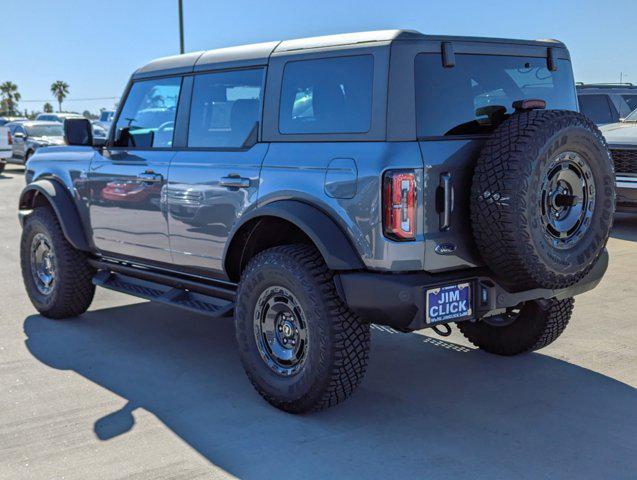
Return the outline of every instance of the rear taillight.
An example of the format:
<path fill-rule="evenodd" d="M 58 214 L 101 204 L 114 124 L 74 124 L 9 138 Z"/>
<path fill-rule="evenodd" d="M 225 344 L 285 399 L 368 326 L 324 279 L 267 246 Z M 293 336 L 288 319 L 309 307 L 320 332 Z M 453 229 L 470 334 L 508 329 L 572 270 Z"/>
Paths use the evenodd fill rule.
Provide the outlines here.
<path fill-rule="evenodd" d="M 416 229 L 416 201 L 417 197 L 416 184 L 416 175 L 413 171 L 407 170 L 386 171 L 383 178 L 383 224 L 385 236 L 394 240 L 403 241 L 414 240 Z"/>
<path fill-rule="evenodd" d="M 8 145 L 12 145 L 13 143 L 12 136 L 10 131 L 7 132 L 8 136 Z"/>

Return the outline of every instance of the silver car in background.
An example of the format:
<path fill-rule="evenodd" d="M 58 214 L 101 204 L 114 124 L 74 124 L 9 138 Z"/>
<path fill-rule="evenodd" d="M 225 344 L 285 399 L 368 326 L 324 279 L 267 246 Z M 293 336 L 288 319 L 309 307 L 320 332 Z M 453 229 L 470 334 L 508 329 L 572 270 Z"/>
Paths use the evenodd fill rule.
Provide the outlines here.
<path fill-rule="evenodd" d="M 610 149 L 613 158 L 615 169 L 617 193 L 617 211 L 630 211 L 637 212 L 637 108 L 621 121 L 616 123 L 605 125 L 600 128 L 605 137 Z"/>
<path fill-rule="evenodd" d="M 8 163 L 26 164 L 29 159 L 40 147 L 64 145 L 63 123 L 58 122 L 32 121 L 21 121 L 6 124 L 5 127 L 9 128 L 12 151 L 11 157 L 7 159 Z"/>

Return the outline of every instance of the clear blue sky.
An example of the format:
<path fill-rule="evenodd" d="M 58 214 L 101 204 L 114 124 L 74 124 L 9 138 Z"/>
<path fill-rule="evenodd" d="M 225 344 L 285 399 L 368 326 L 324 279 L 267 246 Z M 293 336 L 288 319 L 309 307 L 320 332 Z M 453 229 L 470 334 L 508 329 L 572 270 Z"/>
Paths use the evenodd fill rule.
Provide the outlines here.
<path fill-rule="evenodd" d="M 356 31 L 392 28 L 409 28 L 432 34 L 468 35 L 525 38 L 557 38 L 567 43 L 572 55 L 576 80 L 588 82 L 618 82 L 621 70 L 627 75 L 626 80 L 637 83 L 637 53 L 635 34 L 637 0 L 443 0 L 348 1 L 344 0 L 236 0 L 229 1 L 184 0 L 186 52 L 248 43 Z M 71 101 L 75 99 L 120 96 L 132 70 L 154 58 L 179 53 L 177 0 L 25 0 L 0 0 L 0 81 L 11 80 L 17 84 L 23 100 L 19 109 L 41 110 L 43 102 L 25 102 L 29 100 L 44 100 L 56 105 L 48 89 L 54 80 L 63 80 L 70 84 L 69 101 L 64 104 L 64 110 L 82 111 L 88 109 L 95 112 L 101 107 L 112 107 L 113 100 L 87 101 Z"/>

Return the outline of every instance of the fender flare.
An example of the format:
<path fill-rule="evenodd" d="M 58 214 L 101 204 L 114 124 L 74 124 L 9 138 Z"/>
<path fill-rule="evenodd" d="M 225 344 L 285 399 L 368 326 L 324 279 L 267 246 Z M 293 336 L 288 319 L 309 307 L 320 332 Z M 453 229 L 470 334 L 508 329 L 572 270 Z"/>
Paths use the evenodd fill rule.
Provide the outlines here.
<path fill-rule="evenodd" d="M 241 231 L 242 227 L 252 220 L 265 217 L 276 217 L 292 223 L 307 235 L 318 249 L 327 265 L 332 270 L 359 270 L 365 267 L 360 256 L 339 226 L 324 212 L 308 204 L 292 200 L 280 200 L 259 207 L 243 216 L 239 222 L 235 225 L 230 234 L 223 253 L 223 265 L 228 272 L 228 253 L 231 249 L 237 233 Z"/>
<path fill-rule="evenodd" d="M 74 248 L 84 251 L 90 251 L 90 247 L 83 229 L 83 223 L 78 212 L 73 199 L 71 195 L 64 185 L 58 181 L 46 179 L 41 179 L 27 185 L 22 191 L 20 195 L 19 206 L 21 224 L 28 215 L 28 214 L 36 205 L 36 198 L 40 195 L 44 196 L 53 209 L 58 219 L 65 237 Z"/>

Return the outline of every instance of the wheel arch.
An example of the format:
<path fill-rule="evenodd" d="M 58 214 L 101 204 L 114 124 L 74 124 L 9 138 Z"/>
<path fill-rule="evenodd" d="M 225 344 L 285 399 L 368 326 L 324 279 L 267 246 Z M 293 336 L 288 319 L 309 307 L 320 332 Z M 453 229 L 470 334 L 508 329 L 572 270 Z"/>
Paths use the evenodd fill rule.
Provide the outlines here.
<path fill-rule="evenodd" d="M 21 223 L 27 217 L 31 210 L 35 208 L 48 205 L 53 209 L 59 221 L 65 237 L 74 248 L 84 251 L 90 251 L 90 245 L 83 227 L 83 223 L 75 205 L 72 197 L 64 185 L 57 181 L 49 179 L 42 179 L 29 184 L 21 191 L 19 202 L 19 208 Z"/>
<path fill-rule="evenodd" d="M 288 243 L 311 243 L 317 248 L 329 269 L 342 271 L 347 270 L 358 270 L 365 267 L 360 256 L 354 248 L 341 228 L 324 212 L 308 204 L 292 200 L 280 200 L 258 208 L 243 217 L 232 230 L 223 255 L 224 270 L 231 280 L 238 281 L 243 269 L 251 257 L 258 252 L 276 245 Z"/>

